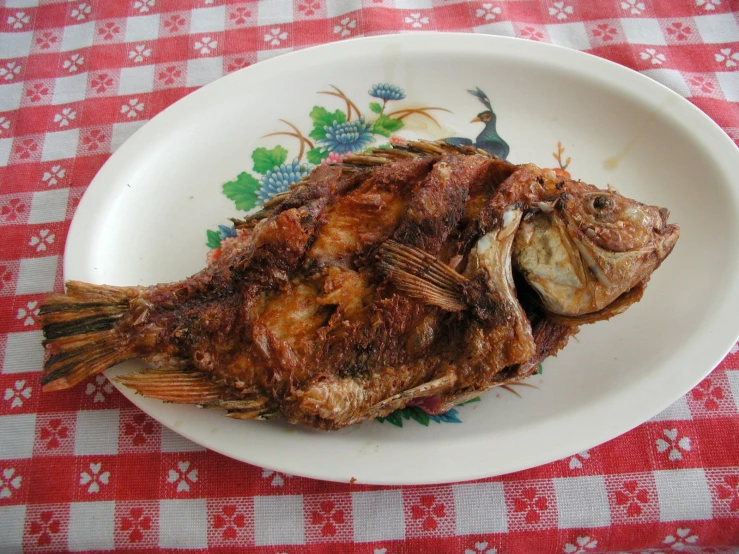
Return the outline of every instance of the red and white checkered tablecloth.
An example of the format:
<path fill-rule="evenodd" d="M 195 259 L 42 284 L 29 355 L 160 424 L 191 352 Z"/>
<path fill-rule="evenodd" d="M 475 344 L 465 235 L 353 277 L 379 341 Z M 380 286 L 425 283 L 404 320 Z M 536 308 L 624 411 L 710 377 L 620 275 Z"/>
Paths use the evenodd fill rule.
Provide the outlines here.
<path fill-rule="evenodd" d="M 621 437 L 578 455 L 535 469 L 478 482 L 422 487 L 374 487 L 328 483 L 290 476 L 239 463 L 206 450 L 161 427 L 125 400 L 101 375 L 70 391 L 42 395 L 39 383 L 43 355 L 38 317 L 39 304 L 48 292 L 62 290 L 62 255 L 70 221 L 85 187 L 113 151 L 144 122 L 187 93 L 227 73 L 298 48 L 374 34 L 436 30 L 498 34 L 554 43 L 608 58 L 658 80 L 690 100 L 722 126 L 735 142 L 739 140 L 739 4 L 738 0 L 316 0 L 243 2 L 219 0 L 5 0 L 0 12 L 0 374 L 0 552 L 123 551 L 150 552 L 176 549 L 296 554 L 320 552 L 386 554 L 426 552 L 467 554 L 639 552 L 736 552 L 739 545 L 739 354 L 736 347 L 709 377 L 659 416 Z"/>

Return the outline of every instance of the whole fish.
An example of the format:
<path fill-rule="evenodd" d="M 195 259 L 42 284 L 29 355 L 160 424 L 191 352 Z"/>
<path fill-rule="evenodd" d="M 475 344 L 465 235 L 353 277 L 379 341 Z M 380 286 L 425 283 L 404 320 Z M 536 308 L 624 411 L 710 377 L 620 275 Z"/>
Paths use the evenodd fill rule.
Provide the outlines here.
<path fill-rule="evenodd" d="M 124 360 L 138 357 L 152 366 L 117 379 L 146 397 L 225 410 L 229 417 L 248 419 L 277 417 L 319 429 L 337 429 L 411 405 L 439 414 L 474 394 L 528 377 L 542 360 L 565 346 L 580 324 L 609 318 L 639 299 L 650 276 L 671 251 L 680 233 L 677 225 L 667 224 L 668 210 L 650 206 L 531 165 L 515 165 L 478 150 L 428 142 L 411 142 L 350 157 L 340 164 L 319 166 L 303 181 L 265 205 L 262 211 L 236 223 L 237 237 L 223 242 L 218 258 L 195 276 L 177 283 L 143 287 L 117 287 L 68 281 L 66 294 L 50 295 L 40 310 L 48 356 L 42 379 L 44 390 L 65 389 Z"/>

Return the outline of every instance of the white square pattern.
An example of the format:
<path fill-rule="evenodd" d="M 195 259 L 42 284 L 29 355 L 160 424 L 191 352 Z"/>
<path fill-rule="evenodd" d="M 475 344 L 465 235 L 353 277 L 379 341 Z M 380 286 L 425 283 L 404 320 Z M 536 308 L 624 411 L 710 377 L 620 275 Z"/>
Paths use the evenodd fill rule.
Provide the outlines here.
<path fill-rule="evenodd" d="M 29 458 L 32 453 L 35 434 L 35 426 L 36 414 L 25 414 L 21 415 L 12 415 L 0 416 L 0 460 L 5 460 Z"/>
<path fill-rule="evenodd" d="M 395 7 L 401 9 L 413 10 L 428 9 L 433 9 L 433 4 L 432 0 L 395 0 Z"/>
<path fill-rule="evenodd" d="M 6 166 L 11 151 L 13 139 L 11 138 L 0 138 L 0 166 Z M 0 90 L 0 96 L 2 93 Z"/>
<path fill-rule="evenodd" d="M 600 475 L 569 478 L 554 478 L 553 483 L 556 496 L 559 524 L 559 528 L 602 527 L 610 525 L 610 509 L 605 484 L 604 477 Z"/>
<path fill-rule="evenodd" d="M 453 486 L 453 490 L 455 506 L 456 534 L 461 535 L 495 533 L 507 533 L 507 524 L 504 485 L 500 481 L 492 483 L 466 484 Z"/>
<path fill-rule="evenodd" d="M 33 294 L 51 292 L 53 289 L 58 263 L 58 256 L 49 256 L 45 257 L 26 259 L 22 259 L 20 263 L 20 267 L 16 290 L 16 295 L 27 294 Z"/>
<path fill-rule="evenodd" d="M 0 525 L 0 552 L 11 554 L 20 553 L 24 550 L 22 547 L 26 509 L 25 505 L 0 506 L 0 521 L 3 525 Z"/>
<path fill-rule="evenodd" d="M 5 111 L 12 111 L 18 109 L 23 91 L 23 85 L 22 81 L 17 83 L 0 85 L 0 112 Z M 0 37 L 0 44 L 2 43 L 2 39 Z"/>
<path fill-rule="evenodd" d="M 46 134 L 45 140 L 42 153 L 42 161 L 49 161 L 75 157 L 79 139 L 79 129 L 70 129 L 64 131 L 54 132 L 50 132 Z"/>
<path fill-rule="evenodd" d="M 25 58 L 29 54 L 32 41 L 32 31 L 23 32 L 0 33 L 0 45 L 3 45 L 0 49 L 0 59 Z"/>
<path fill-rule="evenodd" d="M 43 340 L 43 332 L 39 330 L 26 332 L 10 333 L 6 336 L 6 346 L 2 373 L 7 374 L 26 372 L 33 372 L 40 371 L 43 365 L 44 353 L 44 349 L 40 342 Z"/>
<path fill-rule="evenodd" d="M 66 215 L 68 199 L 69 189 L 59 189 L 55 190 L 36 192 L 33 196 L 31 210 L 29 215 L 28 224 L 46 223 L 64 221 Z"/>
<path fill-rule="evenodd" d="M 94 32 L 94 22 L 90 21 L 85 23 L 65 27 L 60 48 L 61 52 L 85 48 L 91 46 L 93 42 Z"/>
<path fill-rule="evenodd" d="M 402 494 L 401 490 L 382 490 L 384 491 L 361 492 L 352 493 L 352 498 L 354 529 L 354 541 L 359 542 L 367 542 L 385 540 L 399 540 L 405 538 L 405 527 Z"/>
<path fill-rule="evenodd" d="M 226 11 L 224 6 L 215 6 L 217 7 L 198 8 L 191 10 L 191 25 L 190 34 L 198 33 L 219 32 L 225 30 Z M 292 13 L 292 7 L 290 7 L 290 13 Z"/>
<path fill-rule="evenodd" d="M 638 19 L 621 19 L 620 22 L 625 36 L 628 42 L 633 44 L 656 45 L 666 45 L 666 41 L 664 35 L 657 19 Z"/>
<path fill-rule="evenodd" d="M 711 495 L 705 474 L 702 468 L 694 469 L 654 471 L 654 475 L 660 507 L 660 521 L 666 522 L 686 520 L 707 520 L 712 518 L 712 510 Z"/>
<path fill-rule="evenodd" d="M 257 52 L 257 61 L 263 61 L 287 53 L 291 52 L 295 49 L 291 47 L 287 48 L 271 50 L 261 50 Z"/>
<path fill-rule="evenodd" d="M 152 14 L 143 16 L 129 17 L 126 21 L 126 25 L 125 42 L 135 42 L 149 40 L 153 40 L 159 37 L 159 14 Z"/>
<path fill-rule="evenodd" d="M 258 4 L 258 25 L 263 26 L 284 23 L 289 23 L 293 21 L 293 2 L 290 0 L 260 0 Z"/>
<path fill-rule="evenodd" d="M 502 22 L 497 22 L 475 27 L 473 32 L 480 34 L 486 34 L 511 37 L 515 36 L 515 31 L 512 23 L 508 21 L 504 21 Z"/>
<path fill-rule="evenodd" d="M 201 58 L 188 60 L 187 65 L 187 86 L 189 87 L 205 85 L 221 77 L 223 73 L 223 57 L 214 57 L 212 58 Z"/>
<path fill-rule="evenodd" d="M 204 451 L 207 449 L 183 437 L 175 432 L 164 426 L 162 427 L 161 448 L 161 452 L 181 452 Z"/>
<path fill-rule="evenodd" d="M 82 74 L 58 78 L 55 80 L 54 93 L 52 103 L 55 105 L 70 103 L 84 100 L 87 86 L 87 73 L 80 73 Z"/>
<path fill-rule="evenodd" d="M 68 547 L 70 551 L 114 550 L 114 522 L 115 502 L 111 501 L 104 502 L 74 502 L 70 504 L 70 516 L 68 536 Z"/>
<path fill-rule="evenodd" d="M 119 410 L 87 410 L 77 412 L 75 439 L 75 456 L 96 454 L 105 455 L 118 453 Z"/>
<path fill-rule="evenodd" d="M 726 373 L 727 379 L 731 390 L 735 405 L 739 412 L 739 370 L 727 370 Z"/>
<path fill-rule="evenodd" d="M 163 548 L 176 549 L 207 549 L 207 506 L 205 498 L 194 500 L 161 500 L 159 516 L 159 546 Z"/>
<path fill-rule="evenodd" d="M 115 151 L 117 149 L 131 136 L 147 122 L 145 121 L 132 121 L 134 122 L 115 123 L 113 125 L 111 143 L 111 151 Z"/>
<path fill-rule="evenodd" d="M 155 69 L 155 65 L 142 66 L 123 68 L 120 74 L 120 83 L 118 93 L 120 95 L 134 94 L 147 92 L 151 92 L 153 88 Z"/>
<path fill-rule="evenodd" d="M 327 0 L 326 2 L 327 16 L 331 18 L 340 16 L 353 11 L 362 10 L 362 4 L 361 0 Z"/>
<path fill-rule="evenodd" d="M 576 23 L 551 25 L 547 25 L 546 28 L 553 44 L 579 50 L 586 50 L 591 48 L 591 46 L 586 29 L 583 23 Z"/>
<path fill-rule="evenodd" d="M 697 16 L 694 18 L 695 24 L 703 42 L 708 43 L 726 43 L 739 41 L 739 24 L 731 13 L 708 15 Z"/>
<path fill-rule="evenodd" d="M 739 102 L 739 72 L 735 71 L 733 72 L 720 72 L 716 73 L 716 77 L 724 93 L 726 99 L 732 102 Z"/>
<path fill-rule="evenodd" d="M 687 398 L 683 396 L 664 410 L 652 418 L 651 421 L 690 420 L 693 418 L 687 403 Z"/>
<path fill-rule="evenodd" d="M 691 95 L 690 89 L 679 71 L 671 69 L 652 69 L 641 71 L 641 73 L 649 77 L 673 90 L 673 91 L 686 98 L 690 97 Z"/>
<path fill-rule="evenodd" d="M 35 7 L 39 5 L 39 0 L 5 0 L 5 8 L 26 8 Z"/>
<path fill-rule="evenodd" d="M 282 496 L 260 496 L 254 497 L 255 542 L 256 546 L 272 545 L 305 544 L 303 498 L 299 495 L 284 495 Z"/>

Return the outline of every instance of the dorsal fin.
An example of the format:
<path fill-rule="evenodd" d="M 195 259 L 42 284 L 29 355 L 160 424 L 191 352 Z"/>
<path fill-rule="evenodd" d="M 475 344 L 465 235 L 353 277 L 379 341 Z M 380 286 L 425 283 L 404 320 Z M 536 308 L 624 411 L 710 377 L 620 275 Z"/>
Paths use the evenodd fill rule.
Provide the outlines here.
<path fill-rule="evenodd" d="M 436 141 L 420 140 L 392 144 L 390 148 L 375 148 L 368 152 L 352 154 L 343 159 L 339 165 L 354 167 L 355 166 L 371 166 L 389 164 L 404 159 L 451 154 L 476 155 L 486 157 L 491 157 L 487 152 L 468 146 L 459 146 L 450 144 L 443 140 Z"/>

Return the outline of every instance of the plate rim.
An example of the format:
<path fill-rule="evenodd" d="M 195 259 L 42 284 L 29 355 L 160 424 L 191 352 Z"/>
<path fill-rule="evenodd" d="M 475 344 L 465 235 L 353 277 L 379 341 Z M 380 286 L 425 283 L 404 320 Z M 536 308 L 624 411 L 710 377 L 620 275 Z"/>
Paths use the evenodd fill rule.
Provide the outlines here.
<path fill-rule="evenodd" d="M 453 43 L 514 44 L 523 50 L 543 52 L 548 55 L 567 57 L 603 67 L 603 72 L 636 78 L 648 89 L 661 91 L 700 121 L 704 132 L 713 134 L 712 140 L 733 148 L 733 165 L 739 171 L 739 150 L 716 122 L 689 101 L 662 84 L 632 69 L 592 54 L 560 46 L 510 37 L 464 33 L 428 32 L 416 32 L 365 37 L 328 43 L 277 56 L 224 76 L 188 94 L 170 105 L 144 124 L 115 151 L 98 171 L 84 192 L 70 225 L 65 246 L 63 270 L 65 282 L 74 271 L 75 251 L 83 242 L 78 239 L 84 236 L 85 217 L 101 188 L 104 173 L 126 158 L 138 142 L 169 121 L 187 117 L 188 106 L 213 91 L 225 87 L 229 81 L 289 65 L 323 50 L 330 50 L 360 43 L 370 47 L 376 43 L 421 44 L 427 40 Z M 422 476 L 396 478 L 392 475 L 380 476 L 364 475 L 359 479 L 362 484 L 395 485 L 413 485 L 457 482 L 496 476 L 535 467 L 561 459 L 611 440 L 644 423 L 686 394 L 721 362 L 739 337 L 738 319 L 734 317 L 733 343 L 723 339 L 724 347 L 714 350 L 723 354 L 712 355 L 709 369 L 693 372 L 688 388 L 670 400 L 654 403 L 654 408 L 640 411 L 639 417 L 611 417 L 607 431 L 600 431 L 597 439 L 569 441 L 577 446 L 556 450 L 554 454 L 543 454 L 524 463 L 498 471 L 491 471 L 481 468 L 476 471 L 454 471 L 458 466 L 450 465 L 448 478 L 438 475 L 427 479 Z M 173 431 L 204 447 L 240 461 L 295 475 L 316 479 L 343 482 L 349 482 L 353 476 L 349 470 L 343 475 L 328 475 L 319 471 L 302 471 L 291 464 L 276 460 L 267 466 L 261 461 L 248 460 L 211 440 L 175 425 L 160 413 L 154 413 L 144 406 L 149 401 L 112 380 L 117 389 L 140 409 Z M 737 206 L 739 185 L 732 183 L 733 196 Z M 733 298 L 739 299 L 739 283 L 733 286 Z M 582 410 L 574 410 L 566 419 L 578 416 Z M 615 396 L 609 403 L 618 403 Z M 604 77 L 599 73 L 590 78 Z M 643 417 L 648 411 L 651 415 Z"/>

